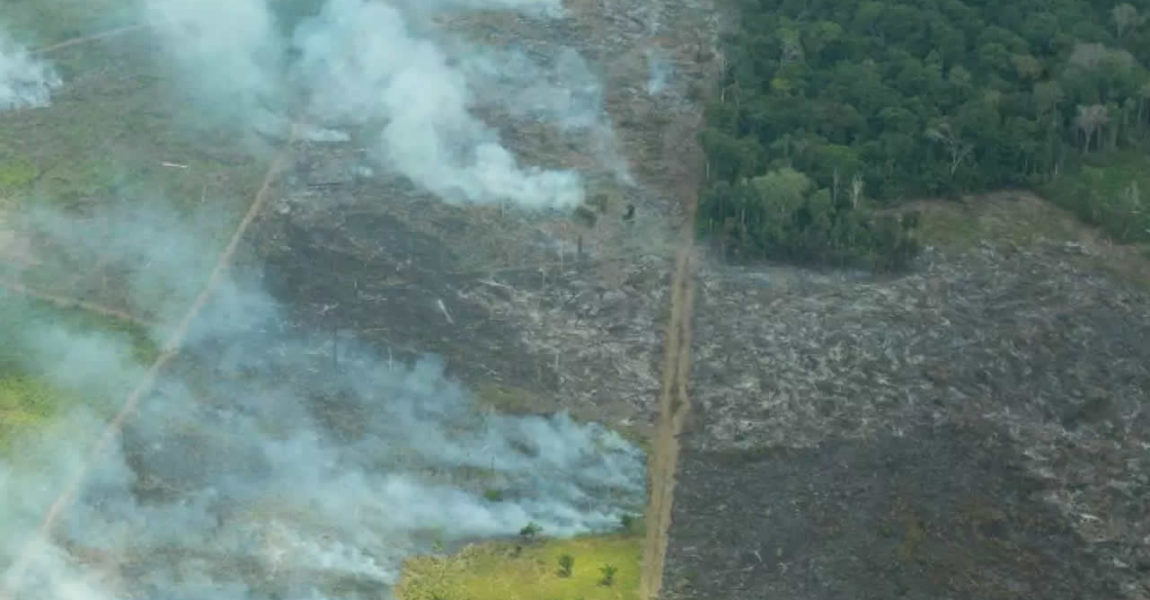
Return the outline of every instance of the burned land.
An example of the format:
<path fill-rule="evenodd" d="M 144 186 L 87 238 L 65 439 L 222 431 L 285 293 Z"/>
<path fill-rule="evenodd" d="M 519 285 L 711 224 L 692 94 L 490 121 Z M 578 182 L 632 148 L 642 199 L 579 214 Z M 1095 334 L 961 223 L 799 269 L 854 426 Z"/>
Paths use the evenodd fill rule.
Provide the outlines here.
<path fill-rule="evenodd" d="M 928 250 L 909 272 L 891 276 L 723 264 L 700 248 L 690 391 L 692 403 L 676 490 L 664 588 L 668 598 L 888 598 L 1146 597 L 1150 575 L 1146 393 L 1150 386 L 1150 297 L 1131 271 L 1144 273 L 1143 258 L 1109 251 L 1075 227 L 1018 243 L 990 233 Z M 645 36 L 636 5 L 580 15 L 561 33 L 609 72 L 605 94 L 623 153 L 635 169 L 635 186 L 621 186 L 593 229 L 574 225 L 565 217 L 526 217 L 509 211 L 442 206 L 403 186 L 359 180 L 352 150 L 311 147 L 302 152 L 279 200 L 262 219 L 255 242 L 268 265 L 268 282 L 300 322 L 332 331 L 334 354 L 341 331 L 353 331 L 398 358 L 430 351 L 444 356 L 451 370 L 501 409 L 534 412 L 564 410 L 647 436 L 653 423 L 672 266 L 670 242 L 699 170 L 679 156 L 700 109 L 687 88 L 707 83 L 692 17 L 669 18 L 661 33 L 678 52 L 678 92 L 654 102 L 638 88 L 649 83 L 637 50 Z M 593 164 L 586 148 L 557 155 L 534 124 L 506 119 L 501 130 L 526 155 Z M 995 197 L 978 206 L 1019 230 L 1036 214 L 1058 213 L 1031 196 L 1018 201 Z M 545 38 L 556 30 L 523 32 L 524 22 L 479 30 L 495 40 L 509 31 Z M 639 206 L 639 223 L 621 221 L 627 203 Z"/>
<path fill-rule="evenodd" d="M 1141 259 L 1080 242 L 1050 239 L 1026 246 L 985 240 L 973 248 L 932 250 L 913 273 L 881 279 L 804 272 L 717 267 L 702 274 L 692 387 L 694 407 L 677 496 L 668 579 L 674 597 L 743 598 L 760 594 L 812 598 L 1022 598 L 1145 597 L 1150 576 L 1150 521 L 1145 500 L 1150 492 L 1150 422 L 1145 410 L 1150 382 L 1150 300 L 1144 280 L 1132 281 L 1101 265 Z"/>
<path fill-rule="evenodd" d="M 703 242 L 696 247 L 688 414 L 677 478 L 663 587 L 667 599 L 804 598 L 1150 598 L 1150 301 L 1146 256 L 1107 244 L 1078 224 L 1036 229 L 1036 222 L 1072 222 L 1036 197 L 972 199 L 966 216 L 991 215 L 999 225 L 944 244 L 924 233 L 927 250 L 907 272 L 889 275 L 725 263 Z M 408 364 L 426 353 L 442 357 L 447 373 L 491 409 L 514 414 L 568 411 L 579 421 L 599 421 L 648 446 L 653 436 L 677 245 L 705 166 L 697 141 L 705 96 L 722 64 L 716 36 L 718 21 L 709 2 L 568 1 L 569 17 L 556 21 L 481 11 L 445 25 L 492 48 L 513 48 L 542 63 L 559 64 L 568 49 L 580 53 L 600 81 L 609 130 L 594 126 L 574 135 L 555 122 L 492 101 L 475 108 L 526 163 L 577 168 L 587 174 L 589 197 L 602 200 L 580 219 L 566 212 L 525 213 L 511 206 L 448 205 L 396 177 L 372 172 L 363 141 L 292 143 L 284 173 L 245 241 L 236 271 L 255 274 L 283 309 L 278 333 L 308 334 L 306 368 L 321 372 L 351 369 L 360 343 L 384 361 Z M 354 439 L 369 410 L 327 389 L 305 389 L 327 430 Z M 130 309 L 98 265 L 75 278 L 38 282 L 118 309 Z M 205 464 L 184 464 L 188 471 L 140 481 L 141 497 L 176 498 L 182 478 L 194 486 Z M 173 370 L 192 379 L 213 363 L 211 344 L 191 345 Z M 130 427 L 125 438 L 131 462 L 145 461 L 147 448 Z M 192 436 L 170 440 L 168 458 L 202 444 Z M 307 378 L 287 370 L 273 373 L 287 388 Z M 955 206 L 927 203 L 926 213 L 949 214 Z M 220 167 L 215 181 L 247 180 Z M 250 361 L 275 354 L 271 345 L 254 349 Z M 133 463 L 141 473 L 164 471 Z"/>
<path fill-rule="evenodd" d="M 402 181 L 365 175 L 364 149 L 354 144 L 300 144 L 274 202 L 259 220 L 252 241 L 252 258 L 265 266 L 265 280 L 299 326 L 327 330 L 334 341 L 354 334 L 400 361 L 431 352 L 444 358 L 448 368 L 498 409 L 531 412 L 567 410 L 584 419 L 600 420 L 641 437 L 654 420 L 653 398 L 658 394 L 658 362 L 676 237 L 701 159 L 694 137 L 702 114 L 697 96 L 713 69 L 707 11 L 691 2 L 652 6 L 643 2 L 612 3 L 609 9 L 589 3 L 572 3 L 569 20 L 546 22 L 494 13 L 458 18 L 449 27 L 490 47 L 513 48 L 549 65 L 573 50 L 585 59 L 601 82 L 602 124 L 570 131 L 531 112 L 509 112 L 502 97 L 476 107 L 499 128 L 501 138 L 530 162 L 578 167 L 588 174 L 591 221 L 556 212 L 531 215 L 510 207 L 448 206 Z"/>

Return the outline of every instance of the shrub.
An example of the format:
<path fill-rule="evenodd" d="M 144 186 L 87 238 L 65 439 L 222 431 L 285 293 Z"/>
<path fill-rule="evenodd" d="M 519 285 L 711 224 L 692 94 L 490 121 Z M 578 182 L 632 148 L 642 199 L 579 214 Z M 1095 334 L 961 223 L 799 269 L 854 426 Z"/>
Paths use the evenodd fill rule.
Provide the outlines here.
<path fill-rule="evenodd" d="M 542 532 L 542 527 L 533 522 L 530 522 L 519 531 L 519 536 L 525 540 L 528 541 L 535 539 L 538 534 Z"/>
<path fill-rule="evenodd" d="M 559 556 L 558 563 L 559 564 L 558 577 L 567 578 L 571 577 L 573 571 L 574 559 L 571 555 L 566 554 Z"/>
<path fill-rule="evenodd" d="M 593 228 L 598 220 L 598 215 L 592 208 L 585 205 L 580 205 L 575 210 L 573 214 L 574 220 L 581 225 L 588 228 Z"/>
<path fill-rule="evenodd" d="M 636 521 L 634 516 L 629 514 L 625 514 L 620 517 L 620 524 L 624 530 L 630 532 L 632 529 Z"/>
<path fill-rule="evenodd" d="M 602 575 L 599 581 L 599 585 L 604 586 L 611 586 L 613 583 L 615 574 L 617 573 L 617 567 L 608 564 L 601 567 L 600 571 Z"/>
<path fill-rule="evenodd" d="M 620 518 L 620 524 L 624 532 L 628 534 L 639 535 L 643 534 L 644 530 L 644 523 L 642 515 L 623 514 Z"/>

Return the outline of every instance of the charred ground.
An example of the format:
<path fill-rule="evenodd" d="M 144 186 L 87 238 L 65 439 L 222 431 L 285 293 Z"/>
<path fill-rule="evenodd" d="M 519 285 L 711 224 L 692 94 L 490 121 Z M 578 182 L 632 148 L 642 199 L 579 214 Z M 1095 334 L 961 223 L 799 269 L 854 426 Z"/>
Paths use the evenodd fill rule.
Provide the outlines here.
<path fill-rule="evenodd" d="M 513 115 L 480 97 L 477 111 L 498 128 L 501 138 L 528 163 L 580 168 L 588 176 L 588 197 L 598 201 L 591 225 L 564 211 L 532 216 L 510 207 L 449 206 L 393 178 L 366 175 L 365 145 L 300 144 L 276 201 L 262 216 L 252 238 L 255 259 L 265 265 L 267 283 L 298 325 L 361 337 L 399 360 L 430 352 L 444 357 L 450 371 L 499 408 L 545 412 L 565 410 L 640 434 L 653 422 L 660 343 L 682 202 L 690 198 L 701 159 L 694 139 L 702 109 L 691 94 L 706 88 L 714 57 L 703 51 L 711 42 L 705 7 L 689 1 L 653 5 L 636 1 L 600 6 L 592 2 L 570 3 L 570 18 L 555 23 L 491 12 L 450 20 L 448 26 L 491 47 L 515 48 L 545 64 L 563 51 L 578 51 L 601 79 L 606 122 L 614 131 L 570 132 L 531 115 Z M 673 73 L 665 90 L 650 90 L 652 56 Z M 630 205 L 636 216 L 625 220 Z"/>
<path fill-rule="evenodd" d="M 668 598 L 741 598 L 772 594 L 798 597 L 1020 598 L 1145 597 L 1150 557 L 1147 547 L 1146 403 L 1150 299 L 1141 283 L 1145 260 L 1101 243 L 1032 196 L 1014 200 L 997 197 L 963 210 L 957 221 L 951 204 L 927 221 L 927 244 L 937 244 L 909 274 L 886 278 L 770 267 L 740 268 L 704 260 L 700 268 L 691 389 L 694 406 L 680 470 L 664 589 Z M 652 424 L 672 263 L 669 240 L 699 173 L 688 153 L 699 113 L 687 87 L 706 83 L 696 7 L 671 5 L 665 25 L 651 29 L 647 6 L 637 2 L 576 8 L 576 21 L 542 31 L 516 20 L 462 24 L 492 40 L 514 34 L 545 48 L 547 36 L 578 47 L 606 73 L 606 101 L 637 182 L 614 190 L 618 201 L 587 231 L 562 215 L 529 218 L 496 208 L 446 207 L 402 186 L 358 179 L 356 149 L 303 148 L 278 204 L 265 214 L 255 239 L 273 289 L 301 324 L 358 334 L 397 356 L 435 351 L 471 388 L 503 390 L 488 399 L 519 410 L 565 410 L 643 433 Z M 588 148 L 551 145 L 547 126 L 497 118 L 504 137 L 527 156 L 595 169 Z M 645 45 L 653 39 L 676 53 L 682 90 L 660 100 L 645 95 Z M 644 219 L 630 226 L 621 221 L 621 203 L 635 203 Z"/>
<path fill-rule="evenodd" d="M 1144 260 L 1127 250 L 1095 242 L 1087 232 L 1077 239 L 1043 238 L 1039 229 L 1055 220 L 1062 231 L 1066 217 L 1032 197 L 998 198 L 973 203 L 973 223 L 987 216 L 1037 239 L 1017 244 L 1001 229 L 990 239 L 973 238 L 929 252 L 915 272 L 883 280 L 778 269 L 747 270 L 716 266 L 703 273 L 692 389 L 696 411 L 685 445 L 669 562 L 671 598 L 740 598 L 759 593 L 808 598 L 1022 598 L 1145 597 L 1150 576 L 1147 415 L 1150 307 L 1145 280 L 1130 276 Z"/>
<path fill-rule="evenodd" d="M 1148 597 L 1150 574 L 1146 392 L 1150 387 L 1150 298 L 1138 279 L 1146 260 L 1096 242 L 1073 226 L 1017 239 L 998 230 L 981 230 L 928 254 L 912 273 L 884 279 L 770 267 L 737 268 L 703 260 L 699 274 L 691 392 L 695 404 L 680 469 L 665 587 L 668 598 L 803 597 L 1017 598 Z M 537 163 L 581 166 L 617 200 L 587 229 L 563 214 L 531 218 L 495 207 L 448 207 L 397 182 L 364 176 L 362 146 L 299 145 L 294 164 L 251 236 L 249 256 L 286 310 L 289 329 L 330 331 L 332 343 L 315 347 L 338 365 L 340 344 L 354 335 L 399 361 L 427 352 L 442 355 L 455 376 L 502 408 L 545 412 L 562 409 L 644 434 L 653 420 L 674 247 L 669 242 L 698 179 L 699 94 L 718 59 L 710 51 L 713 24 L 702 2 L 571 2 L 572 19 L 549 27 L 496 14 L 457 24 L 490 41 L 514 39 L 545 54 L 554 43 L 575 48 L 602 71 L 605 102 L 635 182 L 621 185 L 601 165 L 589 140 L 569 147 L 550 126 L 491 113 L 508 144 Z M 1027 198 L 1019 211 L 996 199 L 963 219 L 993 213 L 1013 231 L 1032 230 L 1035 216 L 1048 214 L 1039 201 Z M 666 93 L 649 94 L 649 55 L 655 49 L 675 68 Z M 973 220 L 950 221 L 930 235 L 951 236 Z M 621 219 L 625 204 L 637 205 L 639 217 L 629 225 Z"/>

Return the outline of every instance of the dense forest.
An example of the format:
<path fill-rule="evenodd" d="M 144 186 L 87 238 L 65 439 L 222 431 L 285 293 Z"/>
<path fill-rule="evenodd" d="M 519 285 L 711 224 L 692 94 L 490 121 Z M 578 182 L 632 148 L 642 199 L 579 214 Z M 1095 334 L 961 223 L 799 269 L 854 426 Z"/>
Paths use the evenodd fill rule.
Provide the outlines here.
<path fill-rule="evenodd" d="M 915 251 L 913 218 L 896 218 L 881 210 L 909 198 L 948 196 L 1003 187 L 1044 188 L 1069 169 L 1144 145 L 1150 134 L 1150 40 L 1150 0 L 1123 3 L 1083 0 L 733 0 L 739 23 L 726 39 L 724 77 L 708 108 L 708 128 L 702 136 L 708 157 L 708 181 L 700 209 L 700 226 L 736 255 L 889 266 L 901 266 Z M 1129 227 L 1130 217 L 1143 218 L 1137 184 L 1124 191 L 1126 213 L 1107 216 L 1093 206 L 1071 206 L 1083 216 L 1102 224 L 1124 242 L 1150 239 L 1150 228 Z M 1082 194 L 1070 204 L 1090 201 Z"/>

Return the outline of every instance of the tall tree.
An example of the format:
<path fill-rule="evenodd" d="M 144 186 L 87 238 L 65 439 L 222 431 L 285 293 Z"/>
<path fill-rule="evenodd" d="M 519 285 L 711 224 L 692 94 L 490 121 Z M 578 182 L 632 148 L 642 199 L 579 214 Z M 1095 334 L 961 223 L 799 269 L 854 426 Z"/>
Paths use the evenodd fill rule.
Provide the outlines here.
<path fill-rule="evenodd" d="M 1111 12 L 1116 31 L 1116 35 L 1118 39 L 1124 38 L 1126 34 L 1141 24 L 1143 20 L 1139 14 L 1137 8 L 1128 3 L 1121 3 L 1114 7 Z"/>
<path fill-rule="evenodd" d="M 927 129 L 925 134 L 927 138 L 944 146 L 949 158 L 949 175 L 953 178 L 959 167 L 970 155 L 974 148 L 972 143 L 962 139 L 946 121 Z"/>
<path fill-rule="evenodd" d="M 1083 147 L 1083 152 L 1089 153 L 1091 148 L 1091 142 L 1098 133 L 1099 143 L 1095 147 L 1101 144 L 1101 131 L 1109 121 L 1109 112 L 1106 106 L 1101 104 L 1096 104 L 1087 106 L 1079 105 L 1077 115 L 1074 120 L 1074 124 L 1077 130 L 1082 133 Z"/>

